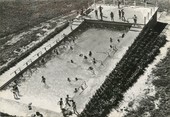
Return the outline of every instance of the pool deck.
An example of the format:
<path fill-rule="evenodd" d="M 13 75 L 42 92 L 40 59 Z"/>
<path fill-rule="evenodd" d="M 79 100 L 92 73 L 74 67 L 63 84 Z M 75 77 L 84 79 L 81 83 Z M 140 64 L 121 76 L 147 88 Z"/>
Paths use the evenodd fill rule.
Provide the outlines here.
<path fill-rule="evenodd" d="M 100 20 L 99 6 L 100 6 L 104 9 L 102 10 L 103 12 L 103 17 L 104 15 L 103 20 L 106 21 L 111 21 L 110 14 L 112 11 L 114 15 L 114 18 L 113 18 L 115 22 L 134 23 L 133 18 L 135 14 L 137 17 L 137 22 L 138 26 L 140 24 L 142 25 L 147 24 L 150 19 L 156 11 L 157 11 L 158 7 L 153 7 L 131 6 L 122 6 L 119 8 L 116 6 L 111 5 L 95 4 L 97 5 L 93 5 L 93 8 L 97 10 L 98 12 L 98 19 L 95 15 L 95 12 L 94 11 L 89 14 L 89 16 L 92 17 L 88 19 Z M 125 15 L 125 21 L 121 21 L 123 20 L 119 18 L 119 16 L 118 11 L 123 9 L 125 13 L 124 17 Z M 146 21 L 145 23 L 145 19 L 146 17 Z"/>

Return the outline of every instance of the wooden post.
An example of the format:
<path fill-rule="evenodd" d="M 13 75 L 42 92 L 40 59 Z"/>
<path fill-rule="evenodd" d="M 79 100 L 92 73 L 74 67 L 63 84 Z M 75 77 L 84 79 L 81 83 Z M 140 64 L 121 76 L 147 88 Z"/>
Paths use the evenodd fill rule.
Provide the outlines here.
<path fill-rule="evenodd" d="M 17 71 L 16 70 L 14 71 L 15 75 L 17 75 Z"/>
<path fill-rule="evenodd" d="M 148 13 L 148 21 L 149 19 L 149 11 Z"/>
<path fill-rule="evenodd" d="M 145 4 L 145 7 L 147 7 L 147 2 L 143 3 Z"/>
<path fill-rule="evenodd" d="M 158 7 L 158 2 L 156 0 L 156 7 Z"/>
<path fill-rule="evenodd" d="M 144 25 L 146 25 L 146 17 L 144 17 Z"/>
<path fill-rule="evenodd" d="M 151 17 L 152 15 L 152 7 L 151 9 Z"/>

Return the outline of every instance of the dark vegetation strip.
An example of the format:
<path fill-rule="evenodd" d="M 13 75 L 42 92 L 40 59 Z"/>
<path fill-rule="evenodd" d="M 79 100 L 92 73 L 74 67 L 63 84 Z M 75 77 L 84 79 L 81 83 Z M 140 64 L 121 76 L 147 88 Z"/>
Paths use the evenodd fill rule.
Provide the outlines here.
<path fill-rule="evenodd" d="M 145 98 L 139 101 L 139 105 L 136 110 L 132 109 L 128 109 L 125 111 L 129 112 L 123 117 L 141 117 L 145 115 L 146 113 L 150 113 L 148 115 L 151 117 L 168 117 L 170 114 L 170 65 L 170 48 L 168 48 L 168 51 L 166 57 L 159 62 L 153 70 L 151 76 L 152 76 L 150 80 L 151 80 L 153 85 L 156 92 L 154 96 L 148 94 L 151 92 L 146 92 L 145 94 Z M 163 32 L 167 32 L 165 31 L 168 30 L 168 26 L 166 26 Z M 130 108 L 132 107 L 130 104 L 130 103 L 133 104 L 133 100 L 132 102 L 129 102 Z M 158 103 L 154 103 L 158 101 L 160 102 Z M 152 78 L 153 76 L 153 80 Z"/>
<path fill-rule="evenodd" d="M 107 117 L 107 115 L 111 112 L 113 108 L 116 108 L 119 104 L 119 103 L 123 98 L 123 93 L 136 82 L 139 77 L 139 76 L 143 74 L 145 69 L 148 65 L 150 63 L 154 60 L 155 56 L 159 53 L 159 48 L 163 46 L 166 42 L 166 37 L 164 36 L 159 36 L 160 32 L 162 32 L 163 29 L 166 25 L 158 22 L 154 28 L 152 29 L 148 28 L 147 30 L 143 30 L 140 34 L 135 40 L 131 47 L 130 46 L 128 50 L 126 53 L 120 61 L 116 66 L 115 68 L 109 75 L 101 86 L 96 92 L 86 106 L 79 116 L 80 117 Z M 158 29 L 160 30 L 154 29 L 159 26 L 163 28 L 162 29 L 160 28 Z"/>
<path fill-rule="evenodd" d="M 10 68 L 14 66 L 19 62 L 25 58 L 29 55 L 34 51 L 45 43 L 56 35 L 66 28 L 69 24 L 68 22 L 66 23 L 60 27 L 57 27 L 55 30 L 42 40 L 42 41 L 31 48 L 29 49 L 25 52 L 13 60 L 7 64 L 7 66 L 2 67 L 0 70 L 0 75 L 1 75 L 6 71 L 10 69 Z"/>

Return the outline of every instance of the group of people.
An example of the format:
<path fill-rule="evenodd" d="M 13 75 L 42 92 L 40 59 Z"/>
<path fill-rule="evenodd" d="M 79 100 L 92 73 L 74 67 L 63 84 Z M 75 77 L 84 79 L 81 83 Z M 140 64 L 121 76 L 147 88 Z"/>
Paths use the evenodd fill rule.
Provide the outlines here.
<path fill-rule="evenodd" d="M 126 21 L 125 16 L 125 14 L 124 9 L 119 9 L 118 13 L 119 15 L 119 19 L 123 20 L 121 21 Z"/>
<path fill-rule="evenodd" d="M 31 115 L 31 117 L 44 117 L 42 113 L 41 115 L 41 113 L 37 111 L 36 113 Z"/>
<path fill-rule="evenodd" d="M 110 48 L 115 51 L 117 51 L 118 50 L 116 46 L 113 46 L 112 41 L 113 43 L 113 38 L 110 37 Z M 120 37 L 120 38 L 124 38 L 125 34 L 124 32 Z M 120 43 L 120 39 L 118 37 L 117 42 Z"/>
<path fill-rule="evenodd" d="M 70 95 L 67 95 L 65 99 L 65 104 L 64 103 L 63 99 L 61 97 L 60 100 L 58 103 L 60 106 L 60 108 L 64 117 L 68 117 L 66 116 L 74 114 L 79 115 L 79 112 L 78 114 L 76 103 L 73 99 L 68 96 Z M 69 106 L 69 108 L 72 107 L 73 112 L 68 109 Z M 63 106 L 65 105 L 65 107 Z"/>
<path fill-rule="evenodd" d="M 124 9 L 120 7 L 121 1 L 118 0 L 118 11 L 119 19 L 120 19 L 125 22 L 126 20 L 128 22 L 125 17 L 125 13 Z M 103 17 L 103 10 L 102 12 L 103 8 L 102 6 L 99 6 L 99 11 L 101 20 L 103 20 L 104 15 Z M 110 17 L 111 21 L 114 21 L 114 13 L 112 10 L 110 13 Z M 134 27 L 137 23 L 137 17 L 135 14 L 133 18 L 134 22 Z M 96 19 L 98 19 L 98 9 L 95 9 L 94 13 L 95 12 Z"/>
<path fill-rule="evenodd" d="M 97 58 L 94 58 L 93 55 L 92 50 L 91 52 L 90 50 L 88 56 L 81 54 L 79 54 L 80 57 L 84 57 L 83 58 L 86 62 L 87 60 L 91 61 L 93 65 L 97 65 L 95 64 L 99 61 L 95 59 Z M 92 66 L 89 66 L 88 70 L 92 71 L 93 74 L 95 74 L 94 69 Z M 70 61 L 70 63 L 75 64 L 75 62 L 72 58 Z"/>
<path fill-rule="evenodd" d="M 99 6 L 99 11 L 100 17 L 102 21 L 103 19 L 103 11 L 102 13 L 103 7 Z M 98 10 L 96 8 L 95 10 L 95 15 L 98 20 Z"/>
<path fill-rule="evenodd" d="M 76 88 L 75 87 L 74 93 L 76 93 L 81 89 L 83 92 L 87 86 L 85 80 L 84 83 L 86 87 L 83 86 L 83 83 L 80 87 Z M 72 81 L 68 76 L 67 80 L 70 84 Z M 81 80 L 83 79 L 79 78 L 75 77 L 75 81 Z"/>

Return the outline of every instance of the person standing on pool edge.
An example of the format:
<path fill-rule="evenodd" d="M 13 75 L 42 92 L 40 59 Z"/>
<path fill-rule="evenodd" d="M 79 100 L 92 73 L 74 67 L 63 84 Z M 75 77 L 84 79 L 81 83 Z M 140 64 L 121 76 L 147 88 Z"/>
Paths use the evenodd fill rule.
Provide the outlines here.
<path fill-rule="evenodd" d="M 112 12 L 110 13 L 111 21 L 114 21 L 114 13 Z"/>
<path fill-rule="evenodd" d="M 125 21 L 125 15 L 124 17 L 125 13 L 123 8 L 121 11 L 122 17 L 122 21 Z"/>
<path fill-rule="evenodd" d="M 103 7 L 99 6 L 99 8 L 101 20 L 103 20 L 103 15 L 102 11 Z"/>
<path fill-rule="evenodd" d="M 137 23 L 137 16 L 135 14 L 133 18 L 134 20 L 134 27 Z"/>
<path fill-rule="evenodd" d="M 122 17 L 122 13 L 120 9 L 119 8 L 118 14 L 119 12 L 119 19 L 123 18 Z"/>

